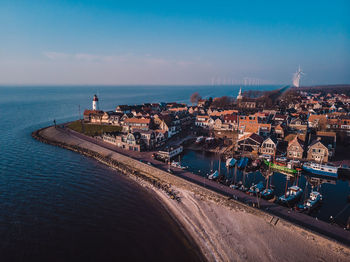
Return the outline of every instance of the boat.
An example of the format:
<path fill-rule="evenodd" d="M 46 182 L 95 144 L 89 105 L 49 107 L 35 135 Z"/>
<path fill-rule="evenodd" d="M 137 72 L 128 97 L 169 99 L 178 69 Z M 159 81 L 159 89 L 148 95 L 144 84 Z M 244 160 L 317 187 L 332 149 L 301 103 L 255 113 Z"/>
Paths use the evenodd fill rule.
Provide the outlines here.
<path fill-rule="evenodd" d="M 216 171 L 209 175 L 208 177 L 210 180 L 214 180 L 218 178 L 219 177 L 219 173 L 216 169 Z"/>
<path fill-rule="evenodd" d="M 237 160 L 233 158 L 228 158 L 226 161 L 226 167 L 234 167 L 237 162 Z"/>
<path fill-rule="evenodd" d="M 309 212 L 316 208 L 318 206 L 319 206 L 322 200 L 322 196 L 319 192 L 315 191 L 311 191 L 309 198 L 302 204 L 301 204 L 297 206 L 297 210 L 301 211 L 301 212 L 305 211 Z"/>
<path fill-rule="evenodd" d="M 260 181 L 259 183 L 255 184 L 252 185 L 248 191 L 248 194 L 252 195 L 256 195 L 262 192 L 264 188 L 263 182 Z"/>
<path fill-rule="evenodd" d="M 238 186 L 235 184 L 231 184 L 229 187 L 233 189 L 238 189 Z"/>
<path fill-rule="evenodd" d="M 237 164 L 237 167 L 241 169 L 245 168 L 247 166 L 249 159 L 247 157 L 244 157 L 240 158 L 240 159 Z"/>
<path fill-rule="evenodd" d="M 275 190 L 271 189 L 267 188 L 269 189 L 264 189 L 261 193 L 261 197 L 266 200 L 269 200 L 273 198 L 275 194 L 274 195 L 274 191 Z"/>
<path fill-rule="evenodd" d="M 338 176 L 338 167 L 329 165 L 316 163 L 312 162 L 307 162 L 303 164 L 302 168 L 306 171 L 317 175 L 330 177 L 337 178 Z"/>
<path fill-rule="evenodd" d="M 300 187 L 296 186 L 293 186 L 289 187 L 286 193 L 278 198 L 278 202 L 283 205 L 291 206 L 293 205 L 300 200 L 303 191 Z"/>
<path fill-rule="evenodd" d="M 199 136 L 198 138 L 197 136 L 195 143 L 198 144 L 202 142 L 203 142 L 204 138 L 203 136 Z"/>
<path fill-rule="evenodd" d="M 288 167 L 286 163 L 286 166 L 279 162 L 270 162 L 265 159 L 264 158 L 264 163 L 269 167 L 276 170 L 284 172 L 291 174 L 297 174 L 298 172 L 298 170 L 293 168 Z"/>
<path fill-rule="evenodd" d="M 182 169 L 186 169 L 186 167 L 182 166 L 180 166 L 182 165 L 178 162 L 173 161 L 171 164 L 171 166 Z"/>

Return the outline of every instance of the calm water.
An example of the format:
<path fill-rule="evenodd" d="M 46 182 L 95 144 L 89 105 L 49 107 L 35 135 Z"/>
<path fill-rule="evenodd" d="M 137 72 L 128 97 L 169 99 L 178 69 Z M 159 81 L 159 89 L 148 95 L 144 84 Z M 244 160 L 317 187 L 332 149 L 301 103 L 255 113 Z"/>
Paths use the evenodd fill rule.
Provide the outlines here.
<path fill-rule="evenodd" d="M 304 190 L 304 194 L 302 200 L 308 197 L 308 195 L 311 191 L 311 185 L 322 193 L 323 197 L 322 205 L 312 213 L 310 215 L 328 222 L 331 215 L 333 216 L 338 224 L 344 226 L 346 223 L 350 215 L 350 203 L 347 202 L 347 197 L 350 193 L 350 181 L 346 180 L 330 180 L 322 179 L 322 180 L 302 174 L 301 178 L 298 181 L 294 180 L 288 180 L 288 186 L 290 186 L 297 182 L 300 187 Z M 210 173 L 211 170 L 218 170 L 219 166 L 218 155 L 211 153 L 207 153 L 189 150 L 186 150 L 181 160 L 181 165 L 188 166 L 190 171 L 199 175 L 204 176 Z M 274 187 L 277 196 L 283 195 L 285 191 L 286 180 L 286 176 L 280 173 L 274 172 L 271 183 Z M 236 182 L 243 181 L 243 175 L 241 171 L 238 170 L 235 178 L 234 169 L 227 170 L 225 166 L 225 162 L 222 161 L 220 166 L 221 174 L 223 174 L 233 182 L 236 178 Z M 259 171 L 257 172 L 253 172 L 245 175 L 244 180 L 246 186 L 249 186 L 253 183 L 257 183 L 261 181 L 265 182 L 265 179 Z"/>
<path fill-rule="evenodd" d="M 239 87 L 192 87 L 188 86 L 174 87 L 149 86 L 141 87 L 103 87 L 83 86 L 81 87 L 0 87 L 0 116 L 1 120 L 0 155 L 0 261 L 9 261 L 106 261 L 140 260 L 145 261 L 166 260 L 170 261 L 199 260 L 196 249 L 162 207 L 149 193 L 134 183 L 92 160 L 75 153 L 38 142 L 30 137 L 32 131 L 51 124 L 54 118 L 58 123 L 75 119 L 79 116 L 79 109 L 91 108 L 91 100 L 94 93 L 99 95 L 101 109 L 108 110 L 113 109 L 119 104 L 130 104 L 167 101 L 188 102 L 190 94 L 197 90 L 203 97 L 226 95 L 237 95 Z M 276 87 L 262 87 L 269 90 Z"/>

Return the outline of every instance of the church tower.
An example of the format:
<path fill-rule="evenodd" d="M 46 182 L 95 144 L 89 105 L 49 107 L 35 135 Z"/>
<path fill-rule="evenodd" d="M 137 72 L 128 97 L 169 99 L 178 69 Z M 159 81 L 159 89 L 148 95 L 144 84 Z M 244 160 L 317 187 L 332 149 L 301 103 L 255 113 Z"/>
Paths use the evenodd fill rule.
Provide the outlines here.
<path fill-rule="evenodd" d="M 99 104 L 97 95 L 95 94 L 93 98 L 92 107 L 93 110 L 99 110 Z"/>

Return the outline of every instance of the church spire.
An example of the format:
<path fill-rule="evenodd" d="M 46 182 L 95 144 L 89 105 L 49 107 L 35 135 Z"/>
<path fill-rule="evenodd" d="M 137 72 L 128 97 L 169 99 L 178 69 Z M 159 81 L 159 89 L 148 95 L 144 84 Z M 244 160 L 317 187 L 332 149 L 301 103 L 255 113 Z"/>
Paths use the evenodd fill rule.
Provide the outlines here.
<path fill-rule="evenodd" d="M 240 87 L 239 93 L 237 97 L 237 101 L 238 100 L 242 99 L 242 91 Z"/>

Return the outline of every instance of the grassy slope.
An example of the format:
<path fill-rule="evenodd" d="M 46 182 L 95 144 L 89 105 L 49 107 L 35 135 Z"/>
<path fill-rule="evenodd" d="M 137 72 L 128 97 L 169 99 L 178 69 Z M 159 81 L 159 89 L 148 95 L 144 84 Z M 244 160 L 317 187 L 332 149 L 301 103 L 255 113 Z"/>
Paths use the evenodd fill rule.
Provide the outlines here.
<path fill-rule="evenodd" d="M 77 120 L 77 121 L 71 123 L 67 126 L 71 129 L 89 136 L 96 136 L 100 135 L 105 132 L 121 132 L 122 128 L 123 127 L 117 126 L 106 125 L 90 124 L 84 123 L 84 133 L 82 130 L 82 126 L 81 121 Z"/>

